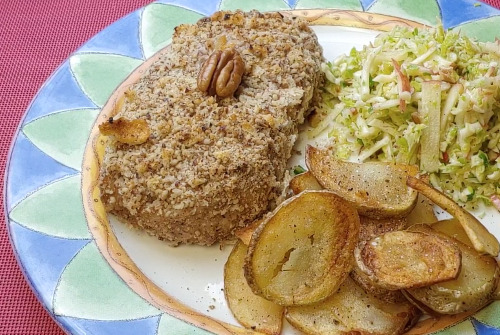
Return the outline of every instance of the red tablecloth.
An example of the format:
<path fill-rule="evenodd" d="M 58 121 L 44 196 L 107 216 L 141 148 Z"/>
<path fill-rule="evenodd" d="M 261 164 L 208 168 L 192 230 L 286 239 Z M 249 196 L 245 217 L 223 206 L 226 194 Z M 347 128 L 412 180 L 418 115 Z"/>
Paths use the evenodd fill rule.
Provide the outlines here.
<path fill-rule="evenodd" d="M 0 181 L 3 186 L 6 159 L 12 137 L 22 116 L 33 97 L 47 78 L 70 54 L 91 37 L 111 23 L 130 12 L 147 4 L 151 0 L 123 0 L 117 1 L 87 0 L 43 0 L 39 1 L 7 0 L 0 0 L 0 114 Z M 34 296 L 23 276 L 14 257 L 7 233 L 4 215 L 0 215 L 0 334 L 34 334 L 41 335 L 46 334 L 55 335 L 64 333 L 55 323 Z M 485 0 L 484 2 L 500 8 L 500 0 Z"/>

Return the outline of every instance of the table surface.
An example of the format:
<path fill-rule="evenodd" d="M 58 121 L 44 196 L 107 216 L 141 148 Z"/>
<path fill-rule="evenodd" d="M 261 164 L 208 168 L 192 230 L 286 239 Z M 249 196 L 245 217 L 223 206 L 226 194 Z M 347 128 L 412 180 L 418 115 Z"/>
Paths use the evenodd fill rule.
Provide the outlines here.
<path fill-rule="evenodd" d="M 43 83 L 58 66 L 73 52 L 85 42 L 108 25 L 127 14 L 151 2 L 150 0 L 123 0 L 111 2 L 99 0 L 69 0 L 62 2 L 58 0 L 26 1 L 0 1 L 0 52 L 1 56 L 0 71 L 0 185 L 4 185 L 5 167 L 11 141 L 22 117 L 30 102 Z M 34 334 L 41 335 L 46 334 L 55 335 L 64 333 L 41 305 L 25 280 L 12 251 L 6 227 L 5 216 L 0 215 L 0 262 L 1 266 L 0 287 L 0 334 Z M 500 9 L 500 0 L 483 0 L 489 4 Z M 0 205 L 4 213 L 3 200 Z"/>

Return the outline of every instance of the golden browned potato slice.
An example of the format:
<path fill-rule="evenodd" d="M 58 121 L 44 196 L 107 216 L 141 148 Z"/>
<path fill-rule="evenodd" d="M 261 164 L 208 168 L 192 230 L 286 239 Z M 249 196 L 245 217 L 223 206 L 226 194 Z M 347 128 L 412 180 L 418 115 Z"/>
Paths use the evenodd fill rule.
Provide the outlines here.
<path fill-rule="evenodd" d="M 361 244 L 387 232 L 403 230 L 407 227 L 407 222 L 406 218 L 393 218 L 377 219 L 360 216 L 360 235 L 359 239 Z M 375 283 L 368 275 L 361 271 L 355 262 L 354 267 L 350 275 L 352 279 L 368 293 L 382 300 L 390 302 L 399 302 L 406 301 L 406 299 L 400 290 L 389 290 L 382 288 Z"/>
<path fill-rule="evenodd" d="M 305 190 L 322 190 L 323 188 L 309 170 L 305 172 L 300 174 L 293 177 L 290 182 L 289 186 L 293 193 L 297 194 Z"/>
<path fill-rule="evenodd" d="M 254 232 L 258 227 L 264 220 L 264 218 L 256 220 L 249 225 L 245 227 L 237 229 L 234 233 L 236 237 L 238 237 L 244 244 L 248 246 L 250 242 L 251 237 Z"/>
<path fill-rule="evenodd" d="M 354 269 L 350 272 L 350 277 L 368 294 L 372 295 L 381 300 L 391 303 L 398 303 L 407 301 L 407 300 L 401 290 L 389 290 L 382 288 L 375 283 L 370 276 L 366 274 L 357 267 L 355 262 Z"/>
<path fill-rule="evenodd" d="M 436 231 L 440 232 L 457 240 L 467 245 L 472 248 L 475 248 L 467 235 L 465 231 L 459 223 L 457 219 L 453 218 L 451 219 L 436 221 L 429 226 Z"/>
<path fill-rule="evenodd" d="M 360 215 L 377 218 L 394 217 L 404 217 L 412 210 L 416 203 L 418 193 L 405 185 L 407 174 L 416 175 L 418 171 L 417 166 L 376 162 L 361 163 L 347 162 L 335 159 L 329 150 L 322 150 L 309 146 L 306 150 L 306 163 L 309 169 L 323 187 L 337 194 L 355 205 Z"/>
<path fill-rule="evenodd" d="M 352 334 L 370 334 L 374 335 L 391 334 L 401 334 L 418 320 L 420 314 L 417 308 L 407 302 L 395 304 L 380 300 L 367 293 L 352 280 L 348 277 L 342 284 L 337 292 L 325 300 L 315 304 L 303 306 L 287 307 L 285 317 L 293 326 L 307 334 L 323 335 Z"/>
<path fill-rule="evenodd" d="M 495 257 L 499 254 L 500 248 L 499 240 L 484 227 L 480 221 L 467 211 L 461 207 L 450 198 L 443 193 L 422 181 L 412 176 L 408 176 L 407 181 L 407 185 L 421 193 L 432 201 L 437 205 L 457 219 L 469 238 L 476 250 L 481 253 L 486 253 Z"/>
<path fill-rule="evenodd" d="M 462 256 L 462 263 L 461 270 L 457 278 L 449 281 L 439 283 L 426 287 L 410 289 L 404 291 L 405 295 L 429 314 L 454 314 L 465 312 L 478 310 L 486 305 L 494 299 L 495 291 L 498 287 L 499 273 L 499 268 L 495 258 L 488 255 L 481 255 L 478 251 L 455 239 L 433 229 L 427 225 L 415 225 L 408 228 L 408 230 L 415 231 L 426 232 L 434 234 L 455 244 L 460 248 Z"/>
<path fill-rule="evenodd" d="M 324 299 L 333 293 L 347 276 L 352 267 L 354 248 L 358 242 L 359 228 L 359 218 L 354 206 L 331 192 L 325 191 L 305 191 L 282 203 L 273 213 L 252 235 L 245 264 L 245 276 L 253 292 L 279 304 L 286 306 L 308 304 Z"/>
<path fill-rule="evenodd" d="M 497 287 L 495 291 L 494 290 L 493 299 L 496 300 L 500 300 L 500 281 L 497 285 Z M 497 266 L 500 270 L 500 261 L 497 261 Z"/>
<path fill-rule="evenodd" d="M 429 224 L 437 221 L 438 220 L 435 214 L 434 209 L 434 205 L 431 201 L 421 194 L 418 194 L 416 205 L 413 209 L 408 215 L 406 219 L 409 225 L 424 223 Z"/>
<path fill-rule="evenodd" d="M 224 272 L 224 291 L 229 308 L 235 317 L 244 327 L 267 334 L 278 334 L 281 332 L 284 308 L 253 293 L 246 281 L 243 270 L 244 260 L 247 253 L 247 248 L 240 240 L 234 247 L 225 265 Z"/>
<path fill-rule="evenodd" d="M 417 201 L 416 205 L 406 218 L 408 222 L 408 225 L 411 225 L 423 223 L 429 224 L 438 221 L 434 211 L 435 204 L 423 195 L 419 193 L 417 197 Z M 419 175 L 419 179 L 429 184 L 429 175 L 423 174 Z"/>
<path fill-rule="evenodd" d="M 388 290 L 394 290 L 427 286 L 436 283 L 456 278 L 460 270 L 461 262 L 461 256 L 460 249 L 452 243 L 437 236 L 419 232 L 397 231 L 385 233 L 366 242 L 362 248 L 355 253 L 357 266 L 372 278 L 377 285 Z"/>
<path fill-rule="evenodd" d="M 408 225 L 407 218 L 393 218 L 377 219 L 371 218 L 364 216 L 360 216 L 360 235 L 359 239 L 361 242 L 369 240 L 390 231 L 397 231 L 405 229 Z"/>

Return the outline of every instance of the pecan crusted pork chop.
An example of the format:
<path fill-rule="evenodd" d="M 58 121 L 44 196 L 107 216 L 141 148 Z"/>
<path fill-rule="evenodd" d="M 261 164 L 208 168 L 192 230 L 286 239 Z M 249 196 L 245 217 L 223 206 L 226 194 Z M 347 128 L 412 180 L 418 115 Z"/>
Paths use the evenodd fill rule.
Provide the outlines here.
<path fill-rule="evenodd" d="M 110 136 L 103 160 L 100 175 L 101 196 L 107 210 L 122 220 L 174 244 L 185 243 L 208 245 L 229 238 L 235 228 L 246 225 L 273 207 L 285 187 L 286 165 L 298 132 L 298 126 L 315 103 L 318 95 L 317 90 L 323 79 L 319 64 L 323 61 L 322 50 L 313 31 L 300 19 L 283 17 L 278 13 L 239 12 L 219 12 L 192 25 L 181 25 L 176 28 L 170 47 L 126 93 L 114 120 L 136 120 L 149 129 L 144 143 L 125 143 L 115 136 Z M 215 72 L 218 62 L 227 67 Z"/>

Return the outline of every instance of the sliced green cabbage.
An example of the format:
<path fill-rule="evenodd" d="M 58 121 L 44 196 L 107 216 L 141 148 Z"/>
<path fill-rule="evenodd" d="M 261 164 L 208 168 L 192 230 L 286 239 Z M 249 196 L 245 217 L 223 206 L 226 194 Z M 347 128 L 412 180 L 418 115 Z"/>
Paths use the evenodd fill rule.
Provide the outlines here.
<path fill-rule="evenodd" d="M 380 34 L 372 43 L 361 50 L 352 49 L 351 52 L 323 65 L 323 70 L 327 78 L 323 98 L 322 114 L 324 118 L 310 133 L 311 138 L 326 133 L 331 141 L 335 156 L 341 159 L 356 161 L 379 160 L 410 164 L 421 164 L 421 140 L 427 129 L 439 130 L 439 156 L 430 172 L 421 165 L 422 171 L 429 173 L 431 182 L 457 201 L 465 204 L 470 209 L 483 202 L 489 205 L 491 197 L 500 194 L 500 41 L 484 43 L 477 42 L 457 32 L 445 31 L 441 25 L 435 28 L 415 29 L 395 27 L 392 31 Z M 422 84 L 429 81 L 440 82 L 435 88 L 441 91 L 439 126 L 426 124 L 426 119 L 422 117 L 422 108 L 426 106 L 425 97 L 422 104 Z"/>

